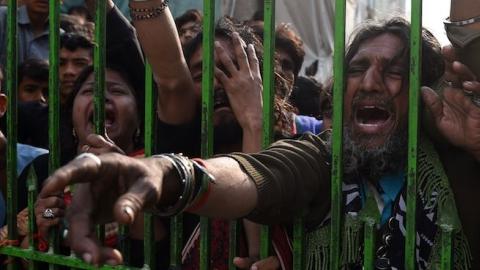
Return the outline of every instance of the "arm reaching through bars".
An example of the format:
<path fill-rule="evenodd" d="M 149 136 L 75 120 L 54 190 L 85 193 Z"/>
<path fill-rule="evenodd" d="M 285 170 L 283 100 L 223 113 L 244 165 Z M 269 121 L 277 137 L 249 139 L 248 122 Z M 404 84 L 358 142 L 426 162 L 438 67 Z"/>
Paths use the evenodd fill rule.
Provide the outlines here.
<path fill-rule="evenodd" d="M 209 184 L 209 191 L 193 202 L 195 210 L 189 211 L 205 216 L 232 219 L 246 216 L 255 221 L 269 224 L 286 221 L 298 215 L 297 210 L 307 208 L 317 215 L 312 219 L 321 220 L 329 210 L 329 178 L 323 142 L 318 136 L 308 135 L 302 140 L 281 142 L 258 154 L 236 154 L 204 161 L 205 167 L 215 178 L 215 182 Z M 123 224 L 130 224 L 143 209 L 147 210 L 176 204 L 185 188 L 179 180 L 179 172 L 168 158 L 157 158 L 135 159 L 116 154 L 106 154 L 98 156 L 89 155 L 85 158 L 78 158 L 55 172 L 49 179 L 40 193 L 39 198 L 48 197 L 64 189 L 66 185 L 76 184 L 73 202 L 67 212 L 67 218 L 70 225 L 69 239 L 72 249 L 86 261 L 97 265 L 105 263 L 116 264 L 123 262 L 120 252 L 100 246 L 93 230 L 95 224 L 104 224 L 114 220 Z"/>
<path fill-rule="evenodd" d="M 162 11 L 150 18 L 145 18 L 141 15 L 148 15 L 148 12 L 139 12 L 145 10 L 151 10 L 167 4 L 164 0 L 153 0 L 149 1 L 130 1 L 133 22 L 138 34 L 140 42 L 148 60 L 152 67 L 155 79 L 158 86 L 157 114 L 161 121 L 170 124 L 182 124 L 187 123 L 193 119 L 196 108 L 196 102 L 192 78 L 183 54 L 182 49 L 173 18 L 167 5 Z"/>

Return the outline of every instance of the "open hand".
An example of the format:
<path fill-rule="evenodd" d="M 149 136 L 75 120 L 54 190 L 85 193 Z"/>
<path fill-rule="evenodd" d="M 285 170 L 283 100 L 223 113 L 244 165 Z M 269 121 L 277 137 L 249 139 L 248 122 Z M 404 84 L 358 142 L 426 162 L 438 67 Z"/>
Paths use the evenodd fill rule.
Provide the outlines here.
<path fill-rule="evenodd" d="M 175 201 L 180 188 L 178 181 L 170 181 L 165 186 L 163 179 L 164 171 L 172 171 L 172 165 L 166 160 L 157 158 L 141 159 L 130 158 L 119 154 L 106 154 L 98 156 L 91 154 L 86 154 L 87 156 L 77 158 L 51 175 L 47 180 L 39 195 L 39 200 L 47 199 L 63 191 L 66 186 L 76 184 L 72 203 L 67 212 L 67 220 L 69 224 L 69 242 L 73 251 L 87 262 L 97 265 L 105 263 L 115 265 L 123 262 L 121 254 L 116 250 L 102 246 L 96 238 L 94 228 L 94 224 L 103 224 L 115 221 L 121 224 L 131 224 L 142 209 L 151 207 L 158 202 L 162 189 L 166 188 L 171 192 L 167 192 L 162 197 L 168 205 Z"/>
<path fill-rule="evenodd" d="M 244 130 L 261 129 L 262 125 L 262 111 L 263 105 L 262 92 L 263 88 L 262 81 L 258 59 L 253 45 L 249 43 L 245 52 L 245 44 L 236 31 L 232 37 L 235 59 L 233 59 L 219 43 L 216 43 L 215 49 L 220 62 L 224 66 L 224 71 L 217 66 L 215 69 L 215 76 L 222 84 L 228 97 L 232 109 L 240 125 Z"/>

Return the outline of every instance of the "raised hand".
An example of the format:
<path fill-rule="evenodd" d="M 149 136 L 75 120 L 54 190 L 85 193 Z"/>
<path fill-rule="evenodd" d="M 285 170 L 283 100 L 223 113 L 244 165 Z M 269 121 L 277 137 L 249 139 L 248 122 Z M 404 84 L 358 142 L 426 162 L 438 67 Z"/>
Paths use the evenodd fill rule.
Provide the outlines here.
<path fill-rule="evenodd" d="M 437 129 L 450 143 L 464 149 L 473 155 L 480 161 L 480 104 L 475 104 L 474 99 L 480 97 L 480 83 L 476 81 L 467 81 L 462 84 L 462 88 L 446 87 L 443 92 L 443 96 L 439 96 L 435 91 L 427 87 L 422 87 L 422 95 L 428 111 L 429 111 Z"/>
<path fill-rule="evenodd" d="M 228 96 L 231 107 L 239 123 L 243 130 L 261 129 L 262 123 L 262 110 L 263 106 L 262 95 L 263 86 L 258 59 L 253 45 L 249 43 L 245 52 L 244 48 L 245 44 L 238 33 L 234 33 L 232 39 L 234 50 L 234 54 L 236 59 L 232 59 L 223 47 L 217 41 L 215 44 L 215 49 L 220 62 L 224 66 L 224 71 L 217 66 L 215 69 L 215 76 L 222 84 Z"/>

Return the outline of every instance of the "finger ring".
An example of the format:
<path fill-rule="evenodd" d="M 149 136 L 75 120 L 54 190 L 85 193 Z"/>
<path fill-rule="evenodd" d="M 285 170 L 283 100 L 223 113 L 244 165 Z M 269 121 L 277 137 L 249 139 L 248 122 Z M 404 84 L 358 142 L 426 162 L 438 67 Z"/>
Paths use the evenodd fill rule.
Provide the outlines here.
<path fill-rule="evenodd" d="M 480 96 L 478 95 L 473 95 L 471 98 L 472 103 L 478 107 L 480 108 Z"/>
<path fill-rule="evenodd" d="M 53 210 L 49 208 L 46 208 L 43 213 L 42 216 L 43 218 L 48 219 L 54 219 L 55 217 Z"/>
<path fill-rule="evenodd" d="M 79 155 L 74 159 L 81 159 L 88 158 L 94 160 L 97 165 L 99 166 L 101 165 L 101 161 L 99 157 L 91 153 L 83 153 Z"/>

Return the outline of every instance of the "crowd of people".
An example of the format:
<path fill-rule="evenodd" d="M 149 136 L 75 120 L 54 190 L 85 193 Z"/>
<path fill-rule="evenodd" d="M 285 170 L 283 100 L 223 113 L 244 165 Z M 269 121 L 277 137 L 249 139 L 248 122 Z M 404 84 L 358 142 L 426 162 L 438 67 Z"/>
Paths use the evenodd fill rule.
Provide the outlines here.
<path fill-rule="evenodd" d="M 40 191 L 35 206 L 37 250 L 48 250 L 48 233 L 56 227 L 63 236 L 62 251 L 73 250 L 77 256 L 94 265 L 111 264 L 143 265 L 143 212 L 155 212 L 154 228 L 157 269 L 168 269 L 170 256 L 170 217 L 183 212 L 183 247 L 181 255 L 182 269 L 200 269 L 200 216 L 212 217 L 210 265 L 215 269 L 228 269 L 229 220 L 238 219 L 241 226 L 236 257 L 233 262 L 239 269 L 292 269 L 292 223 L 295 217 L 304 217 L 306 233 L 306 268 L 311 269 L 329 269 L 330 194 L 332 102 L 333 78 L 321 83 L 310 76 L 300 76 L 306 52 L 302 39 L 289 24 L 279 23 L 275 31 L 274 94 L 274 144 L 262 151 L 263 101 L 262 97 L 263 21 L 261 11 L 245 22 L 226 16 L 217 21 L 214 34 L 213 124 L 215 159 L 199 159 L 202 141 L 202 13 L 195 9 L 173 19 L 166 0 L 129 0 L 129 15 L 122 13 L 113 0 L 107 0 L 105 132 L 95 135 L 94 107 L 93 38 L 95 0 L 85 0 L 84 5 L 74 6 L 62 16 L 59 58 L 61 168 L 48 176 L 48 72 L 48 0 L 24 0 L 18 9 L 19 36 L 17 181 L 18 185 L 18 243 L 7 238 L 6 213 L 6 139 L 0 131 L 0 246 L 17 244 L 28 249 L 27 173 L 29 168 L 35 168 Z M 410 23 L 399 16 L 361 24 L 350 38 L 345 57 L 342 211 L 343 216 L 340 263 L 346 269 L 362 269 L 363 259 L 361 218 L 368 210 L 378 214 L 374 269 L 405 269 L 406 197 L 410 48 Z M 450 17 L 444 23 L 451 44 L 443 48 L 427 29 L 422 29 L 420 132 L 419 136 L 415 263 L 418 269 L 438 269 L 441 262 L 441 228 L 452 226 L 453 269 L 480 269 L 480 212 L 473 206 L 480 186 L 480 97 L 480 6 L 473 0 L 452 0 Z M 145 60 L 151 65 L 156 85 L 155 156 L 144 158 Z M 271 224 L 271 257 L 260 258 L 260 224 Z M 0 62 L 4 67 L 8 56 L 6 49 L 6 7 L 0 7 Z M 108 224 L 105 242 L 99 242 L 93 230 L 95 224 Z M 0 93 L 0 117 L 7 113 L 5 93 Z M 125 255 L 118 251 L 124 240 L 132 246 Z M 128 226 L 126 236 L 119 229 L 119 223 Z M 305 73 L 313 76 L 316 71 L 308 68 Z M 4 259 L 3 263 L 21 263 Z"/>

